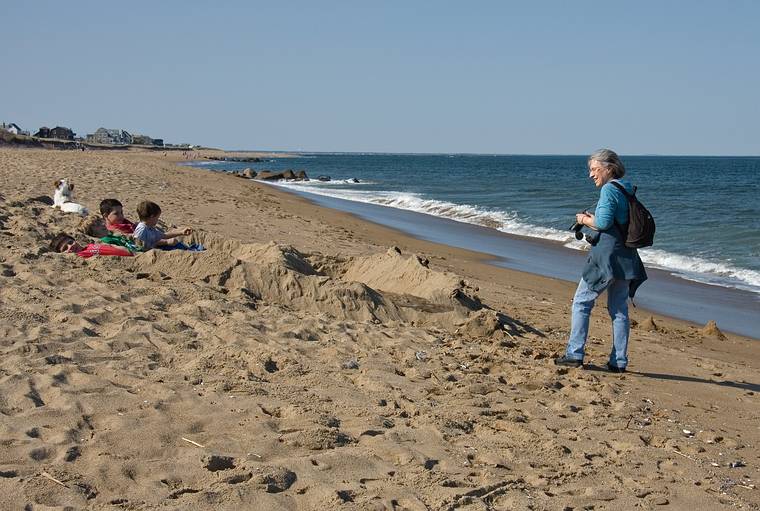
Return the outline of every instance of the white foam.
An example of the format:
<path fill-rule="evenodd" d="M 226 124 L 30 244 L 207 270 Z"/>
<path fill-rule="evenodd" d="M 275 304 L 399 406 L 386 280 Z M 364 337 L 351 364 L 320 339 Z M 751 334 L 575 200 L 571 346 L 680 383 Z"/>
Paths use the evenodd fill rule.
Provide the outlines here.
<path fill-rule="evenodd" d="M 495 210 L 425 198 L 415 193 L 337 189 L 309 186 L 308 182 L 279 182 L 271 184 L 287 188 L 308 188 L 309 193 L 412 211 L 495 229 L 505 233 L 556 241 L 571 249 L 588 250 L 590 246 L 584 240 L 575 240 L 574 233 L 531 224 L 519 218 L 517 213 Z M 711 261 L 697 256 L 680 255 L 662 250 L 652 248 L 639 250 L 642 260 L 649 265 L 672 272 L 685 279 L 760 293 L 760 272 L 734 266 L 726 262 Z M 321 181 L 322 185 L 329 184 Z"/>
<path fill-rule="evenodd" d="M 640 255 L 643 261 L 649 265 L 676 272 L 679 276 L 700 282 L 738 288 L 754 292 L 760 292 L 760 272 L 748 269 L 740 268 L 725 262 L 711 261 L 702 257 L 681 255 L 657 249 L 640 249 Z"/>
<path fill-rule="evenodd" d="M 515 212 L 507 212 L 500 210 L 494 210 L 468 205 L 457 204 L 450 202 L 424 198 L 418 194 L 402 192 L 333 189 L 325 190 L 315 186 L 307 192 L 321 195 L 359 202 L 374 204 L 422 213 L 481 226 L 493 228 L 506 233 L 551 240 L 565 243 L 574 248 L 582 248 L 583 243 L 575 240 L 573 233 L 548 227 L 537 226 L 520 220 Z M 300 188 L 309 187 L 309 182 L 276 182 L 271 184 L 288 188 Z"/>

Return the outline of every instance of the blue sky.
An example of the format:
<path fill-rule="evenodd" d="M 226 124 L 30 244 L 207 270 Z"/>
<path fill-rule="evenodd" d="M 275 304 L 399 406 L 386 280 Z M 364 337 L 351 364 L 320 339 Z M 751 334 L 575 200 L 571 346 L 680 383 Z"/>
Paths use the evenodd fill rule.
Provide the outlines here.
<path fill-rule="evenodd" d="M 4 2 L 0 22 L 4 42 L 0 47 L 0 120 L 13 121 L 27 129 L 64 124 L 82 135 L 101 127 L 120 128 L 176 142 L 196 143 L 225 148 L 322 151 L 440 152 L 547 154 L 585 154 L 605 145 L 625 154 L 760 154 L 760 1 L 679 1 L 391 2 L 193 2 Z"/>

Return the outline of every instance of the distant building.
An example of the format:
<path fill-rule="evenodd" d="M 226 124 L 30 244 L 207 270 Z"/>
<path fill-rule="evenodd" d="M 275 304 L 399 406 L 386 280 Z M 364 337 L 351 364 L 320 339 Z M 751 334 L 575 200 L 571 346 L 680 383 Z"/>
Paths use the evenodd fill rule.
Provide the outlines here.
<path fill-rule="evenodd" d="M 88 134 L 85 140 L 89 143 L 94 143 L 112 145 L 128 145 L 133 143 L 133 138 L 131 134 L 124 130 L 99 128 L 94 134 Z"/>
<path fill-rule="evenodd" d="M 150 136 L 136 134 L 132 136 L 132 142 L 133 144 L 142 145 L 152 145 L 153 140 Z"/>
<path fill-rule="evenodd" d="M 52 129 L 45 127 L 41 127 L 38 132 L 34 134 L 35 137 L 40 138 L 50 139 L 69 140 L 74 140 L 75 133 L 71 129 L 64 127 L 58 126 Z"/>
<path fill-rule="evenodd" d="M 17 124 L 13 123 L 8 123 L 2 122 L 4 123 L 0 123 L 0 129 L 7 131 L 16 135 L 29 135 L 29 132 L 22 130 Z"/>
<path fill-rule="evenodd" d="M 140 145 L 163 146 L 163 139 L 154 139 L 146 135 L 140 135 L 136 134 L 132 136 L 132 143 L 135 144 Z"/>
<path fill-rule="evenodd" d="M 58 126 L 50 130 L 51 138 L 62 140 L 74 140 L 75 134 L 71 129 L 64 127 Z"/>

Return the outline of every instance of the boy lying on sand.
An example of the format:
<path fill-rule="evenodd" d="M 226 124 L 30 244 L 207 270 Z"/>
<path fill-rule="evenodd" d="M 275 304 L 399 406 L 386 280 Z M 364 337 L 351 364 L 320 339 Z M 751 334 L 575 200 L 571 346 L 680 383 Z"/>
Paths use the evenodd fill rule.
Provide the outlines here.
<path fill-rule="evenodd" d="M 65 233 L 59 233 L 53 239 L 50 244 L 50 248 L 54 251 L 60 253 L 75 253 L 78 257 L 88 258 L 99 255 L 104 256 L 134 256 L 133 252 L 124 247 L 101 243 L 91 243 L 83 247 L 77 243 L 73 237 Z"/>
<path fill-rule="evenodd" d="M 142 251 L 137 245 L 132 235 L 123 233 L 122 231 L 113 231 L 107 228 L 107 221 L 103 217 L 91 216 L 82 221 L 79 226 L 80 231 L 89 236 L 96 238 L 102 243 L 124 247 L 134 253 Z"/>

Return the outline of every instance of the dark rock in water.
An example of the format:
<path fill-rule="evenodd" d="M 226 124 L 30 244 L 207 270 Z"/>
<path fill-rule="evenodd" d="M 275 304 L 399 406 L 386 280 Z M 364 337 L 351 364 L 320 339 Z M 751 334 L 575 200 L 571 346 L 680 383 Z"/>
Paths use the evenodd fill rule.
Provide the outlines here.
<path fill-rule="evenodd" d="M 360 183 L 360 180 L 356 178 L 353 178 L 349 180 L 349 182 L 356 183 Z"/>
<path fill-rule="evenodd" d="M 321 175 L 317 177 L 318 182 L 319 181 L 326 182 L 332 181 L 331 180 L 330 176 Z"/>
<path fill-rule="evenodd" d="M 255 178 L 262 180 L 269 180 L 267 181 L 284 179 L 293 180 L 309 180 L 308 176 L 306 175 L 305 171 L 299 171 L 296 173 L 292 170 L 289 169 L 279 172 L 263 170 L 258 172 Z"/>
<path fill-rule="evenodd" d="M 275 180 L 282 179 L 282 173 L 271 171 L 263 170 L 258 172 L 256 178 L 260 180 Z"/>
<path fill-rule="evenodd" d="M 242 171 L 240 175 L 245 178 L 251 179 L 255 178 L 257 174 L 254 170 L 250 168 L 247 168 Z"/>

